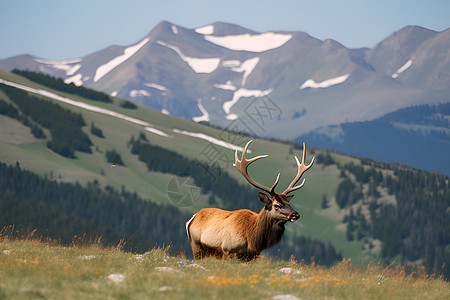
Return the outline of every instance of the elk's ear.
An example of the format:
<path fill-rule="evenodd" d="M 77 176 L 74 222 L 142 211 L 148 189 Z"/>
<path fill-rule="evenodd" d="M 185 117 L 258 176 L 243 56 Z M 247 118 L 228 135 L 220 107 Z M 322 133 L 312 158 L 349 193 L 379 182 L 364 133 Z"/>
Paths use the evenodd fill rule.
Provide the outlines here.
<path fill-rule="evenodd" d="M 290 202 L 294 195 L 290 195 L 286 197 L 286 201 L 289 202 Z"/>
<path fill-rule="evenodd" d="M 260 201 L 264 203 L 267 206 L 265 207 L 270 207 L 271 204 L 272 206 L 272 200 L 265 194 L 261 192 L 258 192 L 258 194 Z"/>

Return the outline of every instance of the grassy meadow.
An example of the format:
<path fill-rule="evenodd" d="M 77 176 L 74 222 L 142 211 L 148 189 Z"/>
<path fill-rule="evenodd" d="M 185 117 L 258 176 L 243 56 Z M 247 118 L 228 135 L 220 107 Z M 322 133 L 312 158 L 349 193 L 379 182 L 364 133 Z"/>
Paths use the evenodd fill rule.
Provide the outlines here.
<path fill-rule="evenodd" d="M 2 236 L 0 242 L 0 299 L 232 299 L 284 299 L 280 297 L 289 295 L 302 299 L 448 299 L 450 295 L 450 284 L 442 279 L 431 276 L 418 269 L 409 273 L 398 267 L 386 267 L 379 264 L 370 264 L 365 267 L 357 267 L 349 260 L 344 260 L 330 269 L 293 260 L 289 262 L 276 261 L 263 257 L 249 263 L 232 260 L 225 261 L 213 259 L 197 261 L 188 260 L 181 256 L 171 256 L 168 249 L 153 249 L 142 255 L 123 251 L 120 247 L 106 248 L 95 242 L 88 243 L 80 242 L 76 237 L 72 246 L 60 246 L 57 242 L 33 239 L 29 233 L 29 238 L 17 240 Z"/>

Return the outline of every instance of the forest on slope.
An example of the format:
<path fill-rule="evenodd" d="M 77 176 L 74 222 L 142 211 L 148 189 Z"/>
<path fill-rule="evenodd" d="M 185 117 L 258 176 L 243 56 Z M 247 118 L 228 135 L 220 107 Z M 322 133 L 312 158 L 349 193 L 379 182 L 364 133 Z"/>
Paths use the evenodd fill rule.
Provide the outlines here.
<path fill-rule="evenodd" d="M 60 78 L 56 78 L 52 76 L 41 73 L 34 72 L 23 70 L 19 70 L 15 69 L 11 72 L 24 77 L 35 82 L 63 92 L 67 92 L 67 93 L 81 96 L 90 99 L 94 101 L 106 102 L 108 103 L 112 102 L 111 98 L 107 94 L 91 89 L 86 88 L 82 86 L 75 86 L 73 83 L 67 84 Z"/>
<path fill-rule="evenodd" d="M 392 175 L 378 170 L 374 167 L 382 165 L 386 168 L 392 168 L 387 164 L 379 163 L 369 160 L 365 160 L 365 165 L 359 166 L 352 163 L 340 165 L 342 180 L 336 192 L 336 202 L 342 208 L 346 207 L 350 210 L 343 220 L 347 225 L 346 231 L 348 240 L 376 239 L 382 242 L 380 257 L 387 263 L 393 260 L 399 261 L 406 265 L 411 264 L 423 264 L 429 272 L 443 273 L 449 278 L 450 250 L 450 185 L 449 178 L 443 175 L 409 168 L 394 167 Z M 395 202 L 380 201 L 381 197 L 380 192 L 384 189 L 389 195 L 394 197 Z"/>
<path fill-rule="evenodd" d="M 17 108 L 0 99 L 0 103 L 3 103 L 3 107 L 8 110 L 9 115 L 17 116 L 16 119 L 27 120 L 31 119 L 34 122 L 23 122 L 26 126 L 31 126 L 33 134 L 33 128 L 37 128 L 34 134 L 37 138 L 44 138 L 46 134 L 43 134 L 42 127 L 48 129 L 52 135 L 46 146 L 64 157 L 75 158 L 75 151 L 79 151 L 91 153 L 90 147 L 92 143 L 88 136 L 82 131 L 81 127 L 86 126 L 85 122 L 80 114 L 76 114 L 67 109 L 63 109 L 60 105 L 46 101 L 34 96 L 30 95 L 26 92 L 15 88 L 0 84 L 0 90 L 4 92 L 17 106 Z"/>

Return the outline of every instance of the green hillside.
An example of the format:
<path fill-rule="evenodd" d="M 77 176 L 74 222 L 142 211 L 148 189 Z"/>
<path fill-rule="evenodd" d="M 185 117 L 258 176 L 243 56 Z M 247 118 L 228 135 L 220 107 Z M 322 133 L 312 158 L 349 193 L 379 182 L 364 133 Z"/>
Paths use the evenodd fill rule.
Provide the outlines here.
<path fill-rule="evenodd" d="M 88 192 L 94 185 L 100 194 L 118 193 L 121 200 L 127 202 L 128 196 L 134 193 L 139 200 L 159 205 L 163 209 L 169 209 L 181 218 L 174 223 L 181 224 L 201 208 L 213 206 L 226 209 L 247 208 L 257 211 L 262 208 L 255 189 L 249 185 L 233 167 L 234 151 L 216 144 L 223 141 L 242 147 L 250 138 L 175 117 L 141 106 L 136 109 L 127 109 L 122 100 L 114 97 L 110 103 L 91 100 L 44 86 L 12 73 L 0 72 L 0 78 L 35 90 L 24 94 L 51 103 L 82 117 L 83 123 L 78 126 L 91 142 L 90 152 L 74 150 L 74 157 L 66 157 L 48 147 L 49 143 L 54 137 L 51 126 L 46 127 L 8 96 L 8 90 L 24 88 L 10 87 L 0 83 L 0 100 L 28 117 L 30 124 L 4 114 L 0 115 L 0 161 L 14 167 L 18 161 L 21 168 L 14 171 L 28 170 L 51 182 L 78 185 Z M 330 255 L 334 250 L 344 257 L 351 257 L 354 262 L 366 262 L 373 258 L 394 259 L 398 262 L 426 264 L 428 269 L 439 272 L 450 247 L 449 222 L 426 223 L 422 219 L 417 230 L 422 231 L 425 227 L 438 233 L 438 238 L 431 240 L 436 247 L 433 257 L 425 258 L 422 250 L 409 256 L 403 246 L 408 240 L 411 245 L 416 245 L 415 236 L 421 236 L 417 231 L 403 232 L 396 236 L 401 244 L 388 251 L 389 237 L 375 226 L 373 221 L 383 216 L 386 223 L 391 221 L 392 217 L 382 214 L 384 209 L 389 210 L 389 205 L 400 205 L 400 180 L 406 178 L 394 166 L 349 157 L 316 149 L 307 149 L 307 161 L 316 156 L 315 166 L 305 174 L 306 184 L 301 190 L 297 191 L 291 203 L 301 216 L 299 222 L 287 224 L 285 236 L 278 248 L 272 249 L 269 253 L 286 257 L 301 252 L 309 262 L 311 256 Z M 269 186 L 280 172 L 280 189 L 286 187 L 296 174 L 294 155 L 301 155 L 301 145 L 257 139 L 251 145 L 250 157 L 269 153 L 269 157 L 252 165 L 249 170 L 255 180 Z M 427 184 L 424 188 L 435 208 L 443 213 L 448 205 L 448 177 L 432 175 L 435 185 Z M 162 153 L 158 161 L 162 168 L 146 161 L 138 151 L 132 151 L 136 140 L 147 146 L 152 158 L 157 151 Z M 128 229 L 112 224 L 98 224 L 97 232 L 107 225 L 114 229 L 114 237 L 124 232 L 131 234 L 138 232 L 139 225 Z M 40 126 L 46 138 L 34 136 L 31 131 L 32 126 Z M 187 241 L 179 241 L 161 237 L 155 241 L 186 245 Z M 75 105 L 52 99 L 55 95 L 76 101 Z M 80 212 L 78 217 L 96 223 L 97 219 Z M 138 239 L 145 240 L 147 232 L 142 231 Z M 14 199 L 30 201 L 15 193 Z M 406 170 L 415 174 L 431 176 L 414 170 Z M 423 215 L 426 221 L 434 209 Z M 121 161 L 111 162 L 111 154 Z M 411 212 L 422 214 L 419 207 Z M 425 199 L 419 197 L 414 203 L 419 203 Z M 184 169 L 180 169 L 182 162 L 186 162 Z M 225 182 L 231 186 L 224 190 Z M 134 119 L 148 123 L 143 125 Z M 439 213 L 438 218 L 447 218 Z M 123 117 L 135 118 L 130 121 Z M 204 139 L 214 138 L 213 142 Z M 311 245 L 309 252 L 304 250 Z M 92 123 L 97 130 L 92 130 Z M 101 113 L 94 110 L 103 109 Z"/>

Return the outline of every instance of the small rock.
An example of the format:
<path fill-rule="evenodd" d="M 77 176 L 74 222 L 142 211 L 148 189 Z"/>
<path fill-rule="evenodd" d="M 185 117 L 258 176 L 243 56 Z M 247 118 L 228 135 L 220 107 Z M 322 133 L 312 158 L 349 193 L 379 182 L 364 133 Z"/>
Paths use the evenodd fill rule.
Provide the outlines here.
<path fill-rule="evenodd" d="M 12 252 L 9 250 L 4 250 L 2 253 L 6 255 L 8 255 Z"/>
<path fill-rule="evenodd" d="M 174 290 L 173 289 L 173 288 L 169 286 L 163 286 L 158 289 L 160 292 L 165 292 Z"/>
<path fill-rule="evenodd" d="M 138 255 L 135 255 L 135 259 L 139 261 L 143 261 L 144 259 L 144 255 L 140 254 L 136 254 Z"/>
<path fill-rule="evenodd" d="M 155 270 L 165 272 L 177 272 L 177 270 L 173 268 L 169 267 L 156 267 Z"/>
<path fill-rule="evenodd" d="M 95 258 L 97 256 L 91 255 L 87 255 L 89 256 L 79 256 L 78 259 L 83 260 L 90 260 Z"/>
<path fill-rule="evenodd" d="M 288 294 L 286 295 L 278 295 L 273 297 L 272 299 L 277 300 L 301 300 L 301 299 L 293 295 Z"/>
<path fill-rule="evenodd" d="M 296 270 L 291 268 L 283 268 L 278 271 L 280 273 L 289 274 L 296 275 L 301 274 L 301 271 L 300 270 Z"/>
<path fill-rule="evenodd" d="M 307 282 L 312 280 L 313 278 L 312 277 L 308 277 L 308 278 L 297 279 L 294 281 L 299 282 Z"/>
<path fill-rule="evenodd" d="M 123 281 L 127 278 L 123 275 L 118 273 L 113 273 L 115 274 L 109 274 L 107 278 L 112 281 L 116 283 L 124 282 Z"/>
<path fill-rule="evenodd" d="M 195 268 L 204 270 L 208 270 L 206 268 L 200 265 L 194 263 L 192 264 L 187 265 L 184 267 Z"/>

